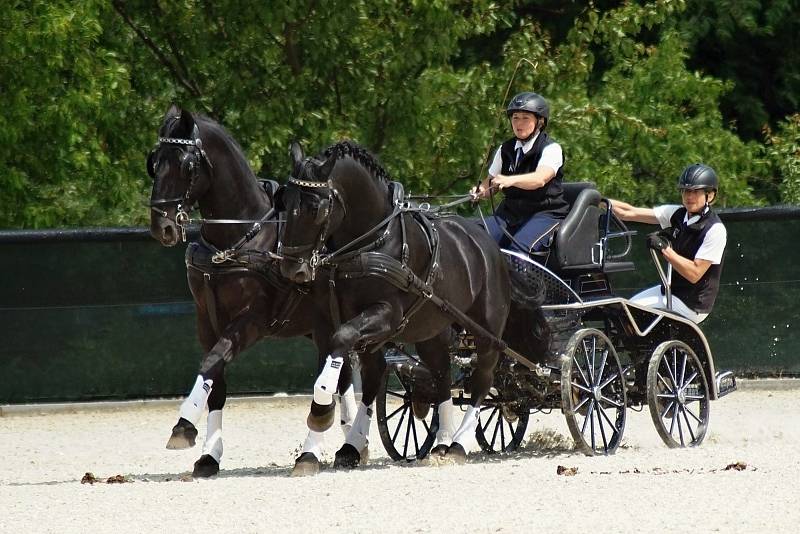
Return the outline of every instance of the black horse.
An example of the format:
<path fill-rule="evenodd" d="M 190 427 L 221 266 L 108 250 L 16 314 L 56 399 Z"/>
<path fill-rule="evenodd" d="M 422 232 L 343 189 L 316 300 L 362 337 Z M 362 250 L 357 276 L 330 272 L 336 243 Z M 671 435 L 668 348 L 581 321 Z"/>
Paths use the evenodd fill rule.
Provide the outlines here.
<path fill-rule="evenodd" d="M 390 339 L 413 344 L 437 383 L 436 400 L 443 407 L 451 402 L 448 348 L 451 342 L 454 322 L 475 334 L 478 358 L 471 377 L 471 405 L 457 430 L 444 423 L 447 437 L 439 436 L 438 453 L 461 464 L 466 458 L 466 446 L 474 435 L 481 403 L 492 384 L 493 372 L 504 343 L 500 341 L 510 309 L 510 278 L 505 260 L 492 238 L 473 222 L 454 215 L 434 217 L 404 204 L 399 184 L 391 184 L 386 173 L 367 150 L 345 140 L 330 147 L 318 158 L 303 159 L 302 149 L 293 146 L 294 173 L 277 200 L 287 211 L 286 227 L 279 250 L 282 274 L 299 285 L 312 282 L 312 296 L 320 308 L 328 310 L 329 324 L 315 324 L 315 336 L 331 335 L 330 354 L 315 387 L 311 417 L 322 416 L 333 408 L 326 390 L 334 382 L 339 361 L 353 350 L 361 353 L 363 396 L 353 426 L 343 446 L 336 454 L 336 465 L 352 467 L 359 463 L 359 450 L 369 430 L 371 410 L 386 364 L 377 349 Z M 317 461 L 309 451 L 304 451 L 295 464 Z M 440 420 L 444 412 L 452 418 L 452 410 L 440 410 Z"/>
<path fill-rule="evenodd" d="M 198 338 L 205 352 L 195 384 L 180 409 L 180 417 L 167 444 L 167 449 L 181 449 L 194 446 L 197 433 L 195 425 L 208 405 L 207 432 L 203 454 L 194 464 L 193 476 L 205 477 L 217 474 L 222 453 L 221 422 L 226 396 L 225 366 L 242 351 L 266 336 L 289 337 L 308 334 L 312 330 L 313 304 L 297 286 L 284 280 L 271 254 L 278 242 L 278 226 L 272 198 L 275 189 L 257 180 L 238 144 L 218 123 L 204 116 L 196 116 L 173 105 L 167 111 L 159 132 L 159 142 L 147 159 L 147 171 L 153 179 L 151 202 L 151 235 L 165 246 L 174 246 L 182 236 L 193 207 L 197 205 L 202 218 L 199 241 L 189 244 L 186 255 L 187 279 L 196 305 Z M 339 381 L 339 391 L 345 392 L 342 401 L 342 425 L 346 432 L 355 414 L 355 399 L 351 385 L 352 369 L 346 364 Z M 306 441 L 318 447 L 322 436 L 312 431 Z M 317 344 L 321 355 L 328 355 L 327 339 Z"/>

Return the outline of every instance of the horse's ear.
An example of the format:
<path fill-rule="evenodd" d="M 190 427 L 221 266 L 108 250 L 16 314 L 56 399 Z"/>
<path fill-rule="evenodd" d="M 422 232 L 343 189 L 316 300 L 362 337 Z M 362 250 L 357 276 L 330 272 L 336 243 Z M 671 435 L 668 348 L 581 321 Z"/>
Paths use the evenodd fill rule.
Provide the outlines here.
<path fill-rule="evenodd" d="M 301 146 L 297 141 L 293 141 L 290 146 L 290 153 L 292 160 L 292 169 L 293 167 L 292 176 L 297 178 L 301 178 L 300 174 L 301 174 L 303 166 L 304 154 L 303 150 Z"/>
<path fill-rule="evenodd" d="M 178 117 L 182 114 L 182 110 L 178 104 L 172 103 L 168 109 L 165 114 L 165 118 L 172 117 Z"/>
<path fill-rule="evenodd" d="M 183 135 L 187 136 L 192 133 L 193 129 L 195 125 L 195 121 L 193 115 L 189 111 L 185 110 L 180 110 L 179 126 L 178 131 Z"/>
<path fill-rule="evenodd" d="M 330 156 L 319 166 L 314 167 L 315 178 L 319 181 L 327 181 L 336 163 L 336 157 Z"/>

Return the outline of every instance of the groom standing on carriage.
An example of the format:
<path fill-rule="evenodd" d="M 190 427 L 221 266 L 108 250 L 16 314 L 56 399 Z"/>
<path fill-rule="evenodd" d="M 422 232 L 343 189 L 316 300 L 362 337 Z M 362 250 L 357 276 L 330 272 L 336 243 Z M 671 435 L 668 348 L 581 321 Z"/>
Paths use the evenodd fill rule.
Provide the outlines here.
<path fill-rule="evenodd" d="M 488 171 L 488 176 L 471 192 L 476 199 L 490 197 L 499 189 L 504 190 L 505 198 L 494 214 L 485 219 L 486 230 L 501 246 L 510 238 L 513 247 L 525 253 L 541 251 L 547 248 L 553 232 L 568 211 L 568 205 L 564 198 L 562 184 L 564 159 L 561 146 L 545 133 L 549 118 L 549 105 L 542 96 L 531 92 L 524 92 L 517 95 L 509 102 L 506 113 L 510 121 L 514 136 L 502 144 L 497 150 Z"/>

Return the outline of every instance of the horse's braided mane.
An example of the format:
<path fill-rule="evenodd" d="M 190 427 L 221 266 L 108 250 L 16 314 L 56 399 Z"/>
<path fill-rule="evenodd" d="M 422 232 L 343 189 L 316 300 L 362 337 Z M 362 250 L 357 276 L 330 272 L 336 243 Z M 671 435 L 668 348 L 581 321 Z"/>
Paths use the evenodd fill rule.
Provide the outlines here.
<path fill-rule="evenodd" d="M 365 148 L 349 140 L 344 140 L 328 147 L 323 153 L 325 159 L 332 157 L 338 160 L 348 156 L 352 158 L 358 162 L 368 170 L 369 170 L 373 177 L 386 183 L 392 182 L 389 174 L 379 163 L 375 157 Z"/>

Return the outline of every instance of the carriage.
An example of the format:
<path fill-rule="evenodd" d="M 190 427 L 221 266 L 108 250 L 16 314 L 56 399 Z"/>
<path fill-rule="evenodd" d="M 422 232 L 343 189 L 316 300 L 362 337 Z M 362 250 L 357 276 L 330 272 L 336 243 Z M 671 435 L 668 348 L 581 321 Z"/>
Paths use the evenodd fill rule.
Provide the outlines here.
<path fill-rule="evenodd" d="M 549 355 L 543 362 L 509 348 L 495 370 L 493 387 L 483 402 L 475 439 L 487 453 L 512 452 L 523 442 L 531 413 L 562 410 L 577 449 L 588 455 L 613 454 L 620 444 L 624 432 L 627 410 L 647 406 L 658 434 L 668 447 L 698 446 L 708 430 L 711 402 L 737 389 L 734 374 L 716 370 L 708 341 L 697 324 L 667 309 L 652 309 L 614 295 L 609 274 L 635 269 L 632 262 L 624 260 L 630 251 L 632 232 L 612 214 L 609 200 L 602 197 L 592 183 L 565 183 L 565 194 L 571 211 L 553 233 L 550 249 L 534 256 L 503 249 L 509 267 L 528 279 L 531 289 L 544 287 L 546 294 L 543 308 L 553 336 Z M 382 443 L 394 460 L 426 458 L 434 443 L 438 426 L 436 405 L 431 401 L 432 379 L 421 360 L 401 345 L 393 345 L 384 353 L 388 366 L 376 403 L 378 426 Z M 473 338 L 467 330 L 455 329 L 451 349 L 453 403 L 458 406 L 469 406 L 469 381 L 475 356 Z M 650 253 L 664 284 L 668 289 L 669 267 L 665 270 L 654 250 Z"/>

